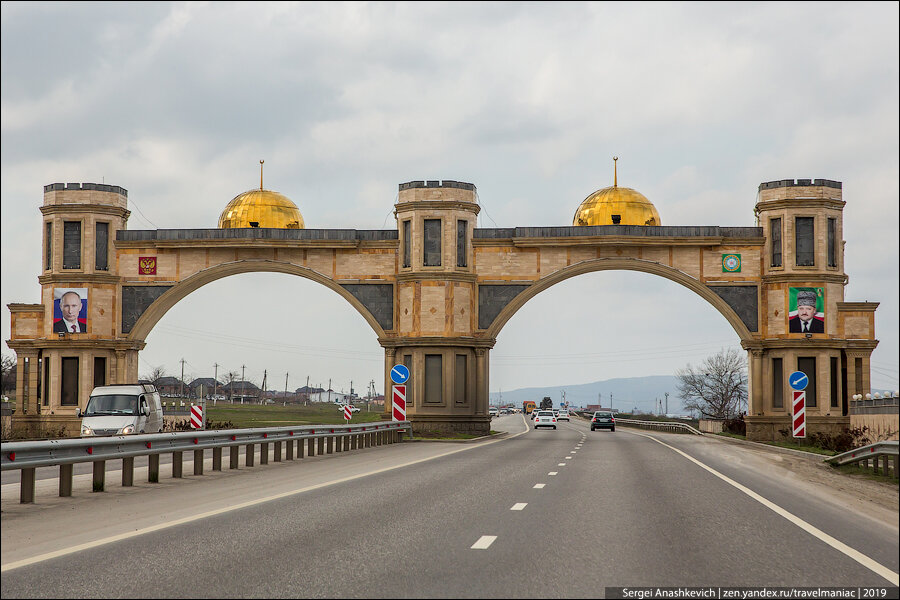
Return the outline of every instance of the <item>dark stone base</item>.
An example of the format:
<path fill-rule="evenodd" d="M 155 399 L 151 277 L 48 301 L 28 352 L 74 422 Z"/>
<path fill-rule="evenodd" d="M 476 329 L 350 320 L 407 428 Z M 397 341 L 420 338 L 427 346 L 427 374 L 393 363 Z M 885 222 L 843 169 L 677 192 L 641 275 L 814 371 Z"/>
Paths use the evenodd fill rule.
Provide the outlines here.
<path fill-rule="evenodd" d="M 48 415 L 44 414 L 36 415 L 12 415 L 9 419 L 9 431 L 4 427 L 3 435 L 4 439 L 19 440 L 32 440 L 70 438 L 80 437 L 81 419 L 73 416 L 63 415 Z"/>
<path fill-rule="evenodd" d="M 442 416 L 409 416 L 414 435 L 429 434 L 466 434 L 478 436 L 490 435 L 490 417 L 464 417 Z"/>
<path fill-rule="evenodd" d="M 793 439 L 791 432 L 791 419 L 787 416 L 745 416 L 746 430 L 746 439 L 753 441 L 785 441 Z M 850 427 L 850 417 L 832 416 L 824 417 L 807 417 L 807 436 L 817 433 L 823 433 L 831 435 L 837 434 Z"/>

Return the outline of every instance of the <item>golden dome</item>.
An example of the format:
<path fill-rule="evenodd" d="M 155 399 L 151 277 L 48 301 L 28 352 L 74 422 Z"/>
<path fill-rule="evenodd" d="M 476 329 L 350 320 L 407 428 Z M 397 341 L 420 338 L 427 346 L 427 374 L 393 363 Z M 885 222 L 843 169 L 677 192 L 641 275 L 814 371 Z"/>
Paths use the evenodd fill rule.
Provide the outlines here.
<path fill-rule="evenodd" d="M 304 220 L 298 208 L 289 198 L 278 192 L 262 189 L 262 169 L 260 187 L 240 194 L 230 201 L 221 214 L 218 221 L 218 228 L 246 228 L 253 227 L 266 228 L 299 229 L 305 228 Z"/>
<path fill-rule="evenodd" d="M 614 175 L 614 185 L 597 191 L 591 194 L 581 203 L 576 212 L 573 221 L 574 226 L 608 225 L 616 224 L 625 225 L 660 226 L 661 222 L 658 212 L 652 203 L 642 194 L 631 188 L 617 186 L 617 175 Z"/>

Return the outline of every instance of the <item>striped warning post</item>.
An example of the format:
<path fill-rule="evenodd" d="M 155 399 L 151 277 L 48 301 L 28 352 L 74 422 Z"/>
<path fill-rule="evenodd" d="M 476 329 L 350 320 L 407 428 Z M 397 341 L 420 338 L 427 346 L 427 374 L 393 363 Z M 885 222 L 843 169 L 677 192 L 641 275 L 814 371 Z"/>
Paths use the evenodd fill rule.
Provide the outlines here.
<path fill-rule="evenodd" d="M 406 421 L 406 384 L 402 385 L 392 385 L 392 406 L 393 404 L 392 417 L 392 421 Z"/>
<path fill-rule="evenodd" d="M 349 422 L 350 421 L 352 416 L 352 412 L 350 406 L 351 405 L 345 405 L 344 408 L 344 416 L 345 420 Z"/>
<path fill-rule="evenodd" d="M 806 438 L 806 432 L 805 397 L 805 391 L 793 391 L 793 408 L 792 412 L 793 418 L 793 437 L 798 438 Z"/>
<path fill-rule="evenodd" d="M 202 429 L 203 421 L 202 406 L 198 405 L 192 405 L 191 408 L 190 424 L 191 428 L 196 429 Z"/>

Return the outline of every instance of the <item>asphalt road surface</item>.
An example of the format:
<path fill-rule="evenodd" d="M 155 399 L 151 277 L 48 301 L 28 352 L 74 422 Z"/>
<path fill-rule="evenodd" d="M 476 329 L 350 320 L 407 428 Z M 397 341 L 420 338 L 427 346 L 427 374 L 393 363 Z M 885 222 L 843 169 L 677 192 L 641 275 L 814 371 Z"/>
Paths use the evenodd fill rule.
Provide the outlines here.
<path fill-rule="evenodd" d="M 888 488 L 888 505 L 863 501 L 790 467 L 791 460 L 705 437 L 647 432 L 619 427 L 616 432 L 590 431 L 585 421 L 562 422 L 557 430 L 533 430 L 520 414 L 495 418 L 491 427 L 510 432 L 503 438 L 471 443 L 412 442 L 221 472 L 195 476 L 187 463 L 181 481 L 162 475 L 161 483 L 122 488 L 108 476 L 108 492 L 91 493 L 89 476 L 77 477 L 74 497 L 58 498 L 53 480 L 39 481 L 36 505 L 18 505 L 16 484 L 3 485 L 0 593 L 3 598 L 60 597 L 288 597 L 433 598 L 603 597 L 606 587 L 685 586 L 898 586 L 898 521 Z M 137 468 L 135 482 L 147 480 Z"/>

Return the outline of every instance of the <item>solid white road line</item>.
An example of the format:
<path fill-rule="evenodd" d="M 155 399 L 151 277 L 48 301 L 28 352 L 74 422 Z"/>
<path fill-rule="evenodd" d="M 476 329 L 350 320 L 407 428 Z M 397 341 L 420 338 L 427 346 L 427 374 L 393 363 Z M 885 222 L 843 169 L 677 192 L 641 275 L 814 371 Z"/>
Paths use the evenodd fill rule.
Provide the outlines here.
<path fill-rule="evenodd" d="M 497 536 L 482 536 L 476 543 L 471 546 L 471 549 L 487 549 L 497 538 Z"/>
<path fill-rule="evenodd" d="M 515 503 L 510 509 L 510 510 L 519 511 L 523 510 L 527 505 L 527 503 Z"/>
<path fill-rule="evenodd" d="M 895 586 L 900 585 L 900 575 L 840 541 L 795 515 L 748 488 L 680 450 L 658 439 L 646 434 L 629 431 L 629 433 L 646 437 L 676 452 L 745 494 L 797 526 L 890 582 Z"/>

